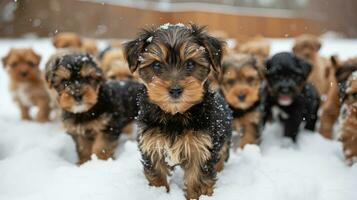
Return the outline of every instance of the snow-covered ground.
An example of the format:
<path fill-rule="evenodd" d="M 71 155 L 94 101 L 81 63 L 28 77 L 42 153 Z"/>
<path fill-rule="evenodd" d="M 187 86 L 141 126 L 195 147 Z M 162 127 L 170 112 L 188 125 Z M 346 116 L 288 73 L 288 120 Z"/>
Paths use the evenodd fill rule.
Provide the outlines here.
<path fill-rule="evenodd" d="M 4 70 L 0 68 L 0 200 L 49 200 L 77 200 L 81 199 L 106 200 L 116 200 L 123 199 L 128 200 L 155 199 L 162 200 L 171 199 L 175 200 L 184 199 L 182 175 L 182 171 L 177 169 L 170 179 L 171 192 L 167 194 L 163 188 L 153 188 L 148 186 L 143 174 L 138 150 L 135 141 L 131 140 L 122 141 L 116 152 L 116 160 L 103 161 L 95 159 L 79 167 L 75 164 L 76 158 L 74 143 L 61 127 L 59 122 L 40 124 L 33 122 L 24 122 L 19 119 L 19 111 L 12 101 L 7 87 L 9 82 Z M 223 172 L 219 174 L 213 198 L 205 197 L 201 199 L 253 200 L 357 200 L 357 164 L 351 167 L 345 166 L 340 142 L 324 140 L 318 133 L 302 132 L 299 137 L 297 144 L 287 143 L 281 136 L 281 130 L 278 124 L 267 126 L 263 136 L 263 142 L 260 146 L 252 145 L 246 147 L 243 151 L 233 152 Z M 0 57 L 4 56 L 11 47 L 32 47 L 43 56 L 42 67 L 50 54 L 54 51 L 49 40 L 0 40 Z M 356 55 L 357 40 L 325 40 L 321 53 L 325 55 L 337 54 L 344 58 Z M 291 49 L 292 40 L 273 40 L 272 53 Z"/>

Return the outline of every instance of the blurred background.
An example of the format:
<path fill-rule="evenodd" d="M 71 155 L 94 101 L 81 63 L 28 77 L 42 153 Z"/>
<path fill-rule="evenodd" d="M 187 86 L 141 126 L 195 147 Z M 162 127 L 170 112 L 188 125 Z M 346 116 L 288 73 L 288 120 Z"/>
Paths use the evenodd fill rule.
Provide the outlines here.
<path fill-rule="evenodd" d="M 258 35 L 272 38 L 293 37 L 303 33 L 311 33 L 317 35 L 330 34 L 343 37 L 357 37 L 357 0 L 201 0 L 139 0 L 135 1 L 125 0 L 0 0 L 0 37 L 4 38 L 25 37 L 49 37 L 59 32 L 72 31 L 87 37 L 104 38 L 132 38 L 140 28 L 150 25 L 159 25 L 167 22 L 174 23 L 183 23 L 194 22 L 209 26 L 209 30 L 218 32 L 223 36 L 238 39 Z"/>

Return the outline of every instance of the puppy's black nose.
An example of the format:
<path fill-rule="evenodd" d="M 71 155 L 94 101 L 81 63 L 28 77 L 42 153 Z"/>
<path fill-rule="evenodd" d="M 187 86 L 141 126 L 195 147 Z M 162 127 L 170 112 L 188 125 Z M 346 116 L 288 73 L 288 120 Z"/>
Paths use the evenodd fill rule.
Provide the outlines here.
<path fill-rule="evenodd" d="M 82 99 L 82 95 L 75 95 L 72 97 L 76 100 L 74 101 L 80 102 Z"/>
<path fill-rule="evenodd" d="M 290 93 L 290 88 L 286 87 L 282 87 L 281 89 L 281 93 L 286 94 Z"/>
<path fill-rule="evenodd" d="M 25 77 L 29 74 L 26 72 L 21 72 L 21 76 L 24 77 Z"/>
<path fill-rule="evenodd" d="M 244 101 L 246 99 L 246 95 L 244 94 L 240 94 L 239 96 L 238 94 L 238 98 L 240 101 Z"/>
<path fill-rule="evenodd" d="M 174 85 L 170 87 L 169 92 L 171 97 L 176 98 L 180 97 L 181 93 L 182 95 L 183 90 L 180 86 Z"/>

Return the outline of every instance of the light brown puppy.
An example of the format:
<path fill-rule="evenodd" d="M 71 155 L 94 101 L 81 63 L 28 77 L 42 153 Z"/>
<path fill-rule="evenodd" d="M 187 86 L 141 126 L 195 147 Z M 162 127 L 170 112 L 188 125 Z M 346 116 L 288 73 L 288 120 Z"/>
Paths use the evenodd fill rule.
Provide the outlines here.
<path fill-rule="evenodd" d="M 343 150 L 348 164 L 351 165 L 357 161 L 357 105 L 357 57 L 346 61 L 338 65 L 338 68 L 336 72 L 336 78 L 340 86 L 339 95 L 340 93 L 341 106 L 339 123 L 340 127 L 339 134 L 339 139 L 343 144 Z"/>
<path fill-rule="evenodd" d="M 108 79 L 125 80 L 131 79 L 135 79 L 134 75 L 129 71 L 128 65 L 125 59 L 124 60 L 123 50 L 120 48 L 114 48 L 109 50 L 103 55 L 103 56 L 101 60 L 101 66 L 105 75 Z"/>
<path fill-rule="evenodd" d="M 313 67 L 308 80 L 310 82 L 315 86 L 318 91 L 322 101 L 320 109 L 321 110 L 320 127 L 319 132 L 326 138 L 332 138 L 332 129 L 338 117 L 339 109 L 337 94 L 338 93 L 336 80 L 334 75 L 335 71 L 330 62 L 327 58 L 320 56 L 318 52 L 321 47 L 321 42 L 317 36 L 307 34 L 303 34 L 295 39 L 295 43 L 293 48 L 293 52 L 298 56 L 307 60 L 311 63 Z"/>
<path fill-rule="evenodd" d="M 86 52 L 90 54 L 95 56 L 96 54 L 97 56 L 98 52 L 97 44 L 96 40 L 92 39 L 84 39 L 81 46 L 81 49 Z"/>
<path fill-rule="evenodd" d="M 71 32 L 63 32 L 54 36 L 52 40 L 53 45 L 57 48 L 81 48 L 82 44 L 82 40 L 81 38 L 78 34 Z"/>
<path fill-rule="evenodd" d="M 243 148 L 247 144 L 258 144 L 261 133 L 260 129 L 262 120 L 260 105 L 260 89 L 262 81 L 262 77 L 258 66 L 257 65 L 257 60 L 252 55 L 246 54 L 238 54 L 234 55 L 231 55 L 225 58 L 222 65 L 223 68 L 222 73 L 222 77 L 220 80 L 220 88 L 233 113 L 233 129 L 238 133 L 238 137 L 233 136 L 233 146 L 236 150 L 238 147 Z"/>
<path fill-rule="evenodd" d="M 21 118 L 25 120 L 31 120 L 30 112 L 30 108 L 35 106 L 39 108 L 36 118 L 37 121 L 41 122 L 45 122 L 49 120 L 50 108 L 50 99 L 46 89 L 45 83 L 43 77 L 39 68 L 41 57 L 37 54 L 30 48 L 12 48 L 9 52 L 2 60 L 5 69 L 8 73 L 10 77 L 10 89 L 14 98 L 20 109 L 21 113 Z"/>
<path fill-rule="evenodd" d="M 80 38 L 82 37 L 77 34 L 72 32 L 63 32 L 54 36 L 52 40 L 53 45 L 58 49 L 68 48 L 81 50 L 92 55 L 96 56 L 98 52 L 96 41 L 93 39 L 86 39 Z"/>
<path fill-rule="evenodd" d="M 266 39 L 264 37 L 258 36 L 241 43 L 243 44 L 238 44 L 237 49 L 239 53 L 241 53 L 250 54 L 255 56 L 257 60 L 257 64 L 259 67 L 263 67 L 266 59 L 269 57 L 270 51 L 270 42 Z"/>

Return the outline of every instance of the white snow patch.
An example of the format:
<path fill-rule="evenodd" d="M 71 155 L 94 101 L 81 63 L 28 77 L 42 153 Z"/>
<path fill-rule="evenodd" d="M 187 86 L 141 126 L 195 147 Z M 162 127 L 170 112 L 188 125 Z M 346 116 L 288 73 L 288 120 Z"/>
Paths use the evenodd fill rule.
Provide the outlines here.
<path fill-rule="evenodd" d="M 80 113 L 84 112 L 88 110 L 88 106 L 81 104 L 79 105 L 75 105 L 71 107 L 71 111 L 74 113 Z"/>
<path fill-rule="evenodd" d="M 179 27 L 186 27 L 183 23 L 179 23 L 175 24 L 166 23 L 162 25 L 158 28 L 160 29 L 164 29 L 165 30 L 169 28 L 170 27 L 176 27 L 174 26 Z"/>
<path fill-rule="evenodd" d="M 146 42 L 151 43 L 153 38 L 153 36 L 149 37 L 146 41 Z"/>

